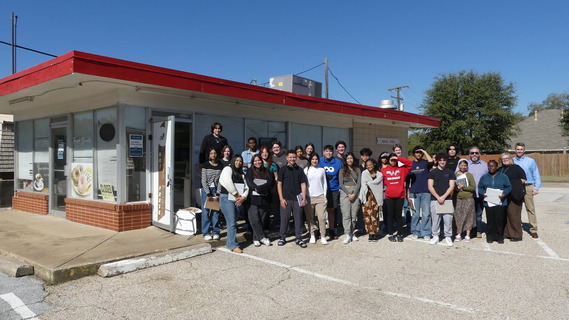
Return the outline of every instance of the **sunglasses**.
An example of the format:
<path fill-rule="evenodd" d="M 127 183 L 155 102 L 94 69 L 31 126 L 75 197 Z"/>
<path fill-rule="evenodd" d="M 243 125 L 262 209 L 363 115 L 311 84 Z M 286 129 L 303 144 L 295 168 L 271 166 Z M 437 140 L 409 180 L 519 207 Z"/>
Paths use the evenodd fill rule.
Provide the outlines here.
<path fill-rule="evenodd" d="M 471 155 L 480 154 L 479 152 L 470 152 Z"/>

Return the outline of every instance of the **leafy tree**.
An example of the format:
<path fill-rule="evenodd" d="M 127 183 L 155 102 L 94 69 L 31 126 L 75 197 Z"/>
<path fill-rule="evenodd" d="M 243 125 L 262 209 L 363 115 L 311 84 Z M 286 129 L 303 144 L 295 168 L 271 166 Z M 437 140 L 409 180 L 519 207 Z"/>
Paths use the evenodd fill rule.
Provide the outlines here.
<path fill-rule="evenodd" d="M 540 103 L 532 103 L 528 105 L 528 110 L 530 111 L 529 116 L 531 116 L 535 111 L 539 111 L 547 109 L 557 109 L 564 110 L 563 116 L 560 120 L 560 125 L 563 129 L 565 135 L 569 135 L 569 93 L 552 93 L 547 96 L 547 98 Z"/>
<path fill-rule="evenodd" d="M 429 151 L 443 152 L 450 143 L 456 143 L 461 154 L 465 154 L 471 146 L 477 146 L 484 152 L 493 153 L 502 151 L 508 148 L 508 140 L 515 135 L 517 123 L 522 119 L 521 115 L 515 114 L 512 110 L 516 102 L 515 89 L 513 83 L 505 83 L 500 74 L 491 72 L 489 73 L 479 74 L 472 71 L 461 71 L 457 73 L 451 73 L 437 76 L 431 88 L 426 91 L 426 96 L 421 107 L 424 111 L 424 115 L 439 118 L 441 122 L 440 128 L 426 129 L 421 141 Z"/>

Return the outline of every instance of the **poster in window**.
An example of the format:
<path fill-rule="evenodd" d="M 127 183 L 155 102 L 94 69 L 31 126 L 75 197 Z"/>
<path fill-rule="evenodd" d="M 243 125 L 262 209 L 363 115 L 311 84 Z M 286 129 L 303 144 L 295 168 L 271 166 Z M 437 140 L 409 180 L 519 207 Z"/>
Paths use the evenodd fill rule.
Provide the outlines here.
<path fill-rule="evenodd" d="M 71 175 L 73 194 L 76 197 L 90 197 L 92 193 L 93 185 L 93 167 L 91 163 L 72 163 Z"/>

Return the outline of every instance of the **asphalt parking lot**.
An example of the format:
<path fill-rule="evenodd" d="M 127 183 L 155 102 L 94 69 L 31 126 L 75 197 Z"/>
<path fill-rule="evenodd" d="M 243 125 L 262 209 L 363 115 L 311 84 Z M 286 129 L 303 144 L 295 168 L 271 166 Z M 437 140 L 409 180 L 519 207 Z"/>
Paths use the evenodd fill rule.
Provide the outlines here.
<path fill-rule="evenodd" d="M 475 239 L 470 243 L 459 242 L 450 248 L 443 244 L 429 245 L 425 240 L 412 240 L 407 237 L 403 243 L 392 243 L 385 239 L 370 244 L 364 236 L 360 241 L 345 245 L 339 240 L 325 246 L 318 243 L 302 249 L 290 242 L 285 247 L 247 246 L 241 256 L 219 247 L 214 253 L 110 278 L 89 277 L 47 288 L 49 295 L 45 300 L 55 307 L 41 319 L 65 319 L 89 316 L 103 319 L 122 318 L 129 319 L 158 317 L 173 319 L 213 318 L 220 317 L 260 319 L 319 318 L 363 318 L 411 319 L 424 318 L 460 319 L 528 319 L 532 318 L 551 319 L 569 318 L 569 215 L 569 187 L 542 189 L 536 201 L 540 239 L 533 239 L 526 233 L 523 241 L 487 244 L 484 239 Z M 528 221 L 524 211 L 522 221 Z"/>

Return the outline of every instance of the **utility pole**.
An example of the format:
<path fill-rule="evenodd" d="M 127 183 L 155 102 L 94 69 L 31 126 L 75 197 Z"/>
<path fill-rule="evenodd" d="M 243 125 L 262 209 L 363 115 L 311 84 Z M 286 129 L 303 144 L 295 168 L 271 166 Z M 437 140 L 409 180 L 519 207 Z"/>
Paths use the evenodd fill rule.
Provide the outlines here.
<path fill-rule="evenodd" d="M 402 111 L 403 111 L 401 100 L 403 100 L 405 99 L 401 97 L 400 93 L 402 88 L 408 88 L 410 87 L 406 85 L 404 86 L 400 86 L 388 89 L 386 90 L 391 91 L 396 90 L 397 94 L 397 96 L 391 96 L 391 98 L 393 98 L 397 100 L 397 110 Z"/>
<path fill-rule="evenodd" d="M 16 17 L 13 11 L 11 15 L 12 35 L 12 45 L 11 43 L 12 51 L 12 74 L 16 73 L 16 31 L 17 21 L 18 17 Z"/>
<path fill-rule="evenodd" d="M 329 89 L 328 72 L 328 58 L 325 58 L 325 62 L 324 60 L 325 66 L 325 98 L 328 99 L 329 97 Z"/>

